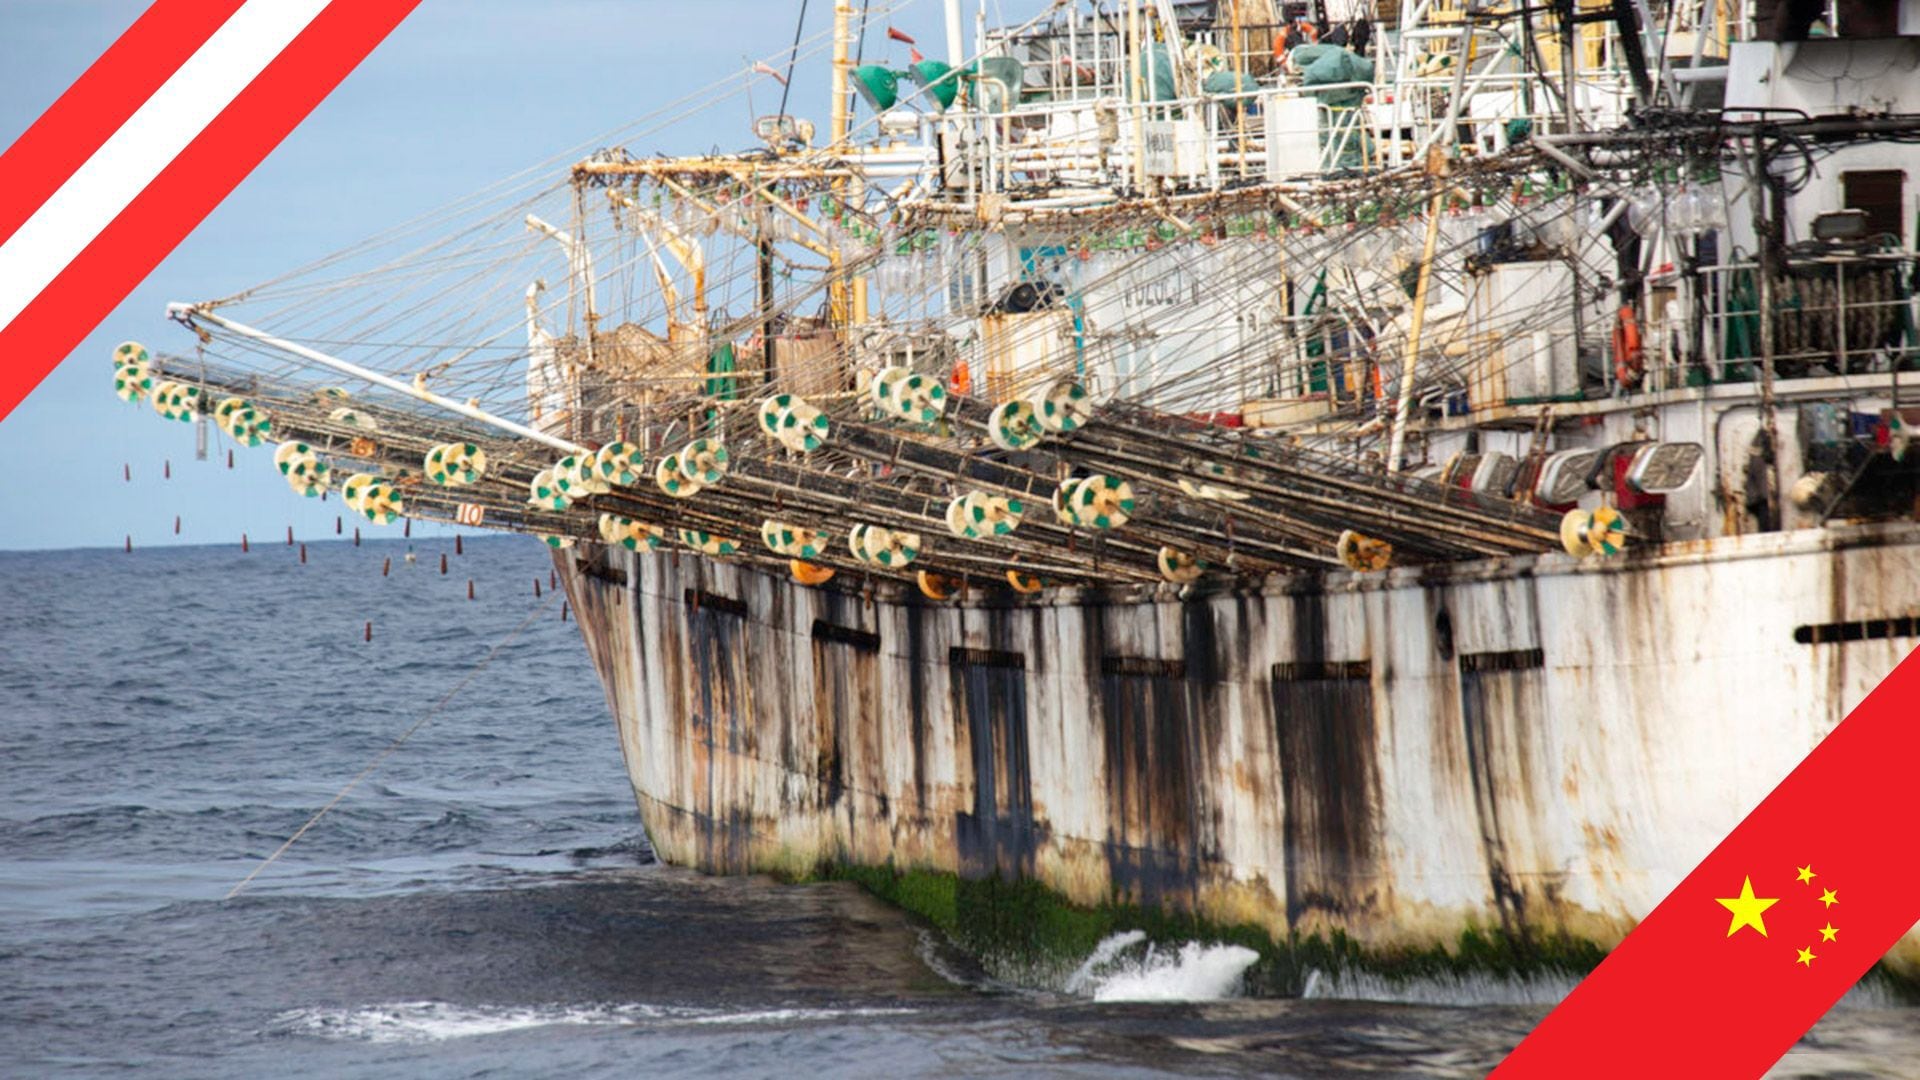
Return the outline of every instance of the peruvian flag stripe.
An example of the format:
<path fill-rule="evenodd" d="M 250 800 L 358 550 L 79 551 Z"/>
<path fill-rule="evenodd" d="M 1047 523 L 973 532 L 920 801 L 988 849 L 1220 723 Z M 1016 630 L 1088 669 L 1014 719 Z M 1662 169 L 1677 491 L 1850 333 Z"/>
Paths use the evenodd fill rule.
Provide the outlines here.
<path fill-rule="evenodd" d="M 142 105 L 241 5 L 241 0 L 157 0 L 57 101 L 0 156 L 0 244 L 5 243 L 28 217 Z"/>
<path fill-rule="evenodd" d="M 248 0 L 0 249 L 0 419 L 6 415 L 419 3 L 414 0 Z M 166 130 L 179 123 L 192 125 L 183 132 Z"/>

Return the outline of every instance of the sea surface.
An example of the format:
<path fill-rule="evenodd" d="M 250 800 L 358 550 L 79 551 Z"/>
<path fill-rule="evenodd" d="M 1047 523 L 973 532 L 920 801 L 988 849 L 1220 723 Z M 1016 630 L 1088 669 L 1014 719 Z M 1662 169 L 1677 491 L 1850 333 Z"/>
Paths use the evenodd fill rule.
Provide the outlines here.
<path fill-rule="evenodd" d="M 1247 952 L 1206 942 L 1156 948 L 1123 934 L 1109 940 L 1061 987 L 996 984 L 939 935 L 848 885 L 709 878 L 654 862 L 638 819 L 601 689 L 551 587 L 546 548 L 523 538 L 414 541 L 349 544 L 326 538 L 297 545 L 0 554 L 0 1076 L 268 1077 L 761 1076 L 951 1077 L 1110 1076 L 1450 1077 L 1483 1075 L 1569 987 L 1568 979 L 1392 984 L 1362 979 L 1316 978 L 1306 1000 L 1249 1000 L 1238 995 Z M 1777 1076 L 1920 1077 L 1920 1012 L 1855 994 L 1781 1063 Z M 364 771 L 335 807 L 234 898 L 227 894 Z"/>

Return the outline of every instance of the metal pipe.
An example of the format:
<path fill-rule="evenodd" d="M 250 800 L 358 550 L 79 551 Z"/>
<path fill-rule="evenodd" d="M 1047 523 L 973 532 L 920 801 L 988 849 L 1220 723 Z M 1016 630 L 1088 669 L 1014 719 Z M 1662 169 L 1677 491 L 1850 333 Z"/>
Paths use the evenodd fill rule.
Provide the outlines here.
<path fill-rule="evenodd" d="M 586 453 L 588 448 L 487 412 L 475 406 L 439 395 L 424 388 L 272 335 L 264 331 L 231 320 L 195 305 L 175 302 L 167 306 L 168 317 L 191 327 L 198 320 L 281 351 L 436 406 L 518 436 L 573 454 Z"/>

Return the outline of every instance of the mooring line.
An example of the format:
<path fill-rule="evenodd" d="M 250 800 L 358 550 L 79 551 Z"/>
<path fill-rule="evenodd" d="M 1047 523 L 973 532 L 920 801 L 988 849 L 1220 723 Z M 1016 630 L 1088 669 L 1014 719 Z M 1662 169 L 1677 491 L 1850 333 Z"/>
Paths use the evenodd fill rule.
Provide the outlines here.
<path fill-rule="evenodd" d="M 506 646 L 510 644 L 547 609 L 563 590 L 550 590 L 544 601 L 535 605 L 524 620 L 502 639 L 453 687 L 430 709 L 398 736 L 341 789 L 329 802 L 315 813 L 292 835 L 230 890 L 223 899 L 230 900 L 287 851 L 299 839 L 333 809 L 361 782 L 423 726 L 446 707 Z"/>

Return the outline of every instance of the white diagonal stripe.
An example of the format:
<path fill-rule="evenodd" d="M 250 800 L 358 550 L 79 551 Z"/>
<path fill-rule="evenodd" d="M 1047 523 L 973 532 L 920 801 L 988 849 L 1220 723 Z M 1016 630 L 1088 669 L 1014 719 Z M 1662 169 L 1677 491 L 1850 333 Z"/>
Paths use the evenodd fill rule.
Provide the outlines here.
<path fill-rule="evenodd" d="M 131 203 L 265 68 L 326 6 L 329 0 L 248 0 L 44 203 L 0 248 L 0 329 L 8 325 Z"/>

